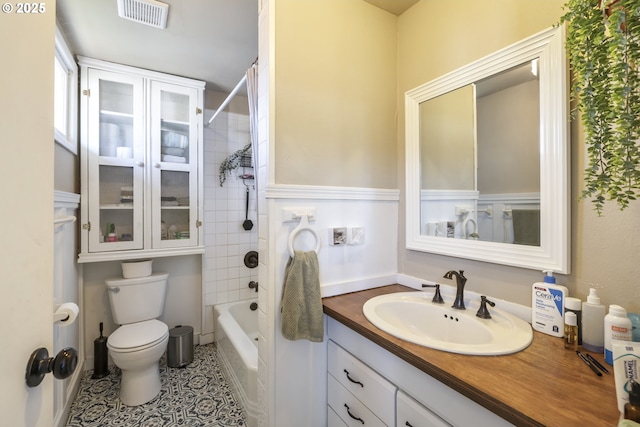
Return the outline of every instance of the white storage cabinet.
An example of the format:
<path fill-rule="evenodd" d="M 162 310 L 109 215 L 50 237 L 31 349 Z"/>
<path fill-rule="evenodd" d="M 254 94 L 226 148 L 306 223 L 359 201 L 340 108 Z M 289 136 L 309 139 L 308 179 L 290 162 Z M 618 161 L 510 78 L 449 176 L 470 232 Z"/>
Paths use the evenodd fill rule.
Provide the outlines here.
<path fill-rule="evenodd" d="M 202 159 L 204 82 L 106 62 L 80 56 L 81 78 L 81 250 L 78 262 L 88 262 L 204 253 L 202 226 Z"/>

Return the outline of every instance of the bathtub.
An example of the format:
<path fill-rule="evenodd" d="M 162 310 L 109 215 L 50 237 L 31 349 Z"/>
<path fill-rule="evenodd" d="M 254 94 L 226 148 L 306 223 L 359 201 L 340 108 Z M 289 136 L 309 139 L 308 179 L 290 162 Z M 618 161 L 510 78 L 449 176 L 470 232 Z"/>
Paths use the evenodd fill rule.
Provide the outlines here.
<path fill-rule="evenodd" d="M 257 393 L 258 337 L 258 311 L 249 309 L 252 303 L 258 303 L 256 299 L 216 305 L 214 307 L 215 331 L 215 339 L 217 347 L 217 351 L 222 367 L 235 388 L 236 394 L 244 408 L 247 416 L 247 427 L 257 426 L 259 410 Z"/>

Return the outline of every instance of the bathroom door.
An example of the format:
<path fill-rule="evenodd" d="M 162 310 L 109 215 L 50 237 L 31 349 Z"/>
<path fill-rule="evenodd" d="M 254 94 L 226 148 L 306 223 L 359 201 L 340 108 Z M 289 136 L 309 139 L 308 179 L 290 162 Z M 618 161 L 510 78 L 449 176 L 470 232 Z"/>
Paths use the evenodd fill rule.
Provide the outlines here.
<path fill-rule="evenodd" d="M 0 111 L 4 112 L 0 122 L 3 164 L 0 170 L 2 194 L 0 256 L 0 310 L 3 314 L 0 330 L 1 343 L 0 364 L 4 368 L 0 388 L 1 425 L 8 426 L 52 427 L 53 378 L 50 374 L 37 388 L 27 388 L 25 381 L 25 372 L 28 358 L 35 349 L 43 346 L 52 351 L 53 207 L 54 146 L 53 137 L 53 101 L 55 2 L 46 2 L 47 13 L 29 15 L 3 14 L 0 35 L 2 42 L 3 73 L 0 82 Z"/>

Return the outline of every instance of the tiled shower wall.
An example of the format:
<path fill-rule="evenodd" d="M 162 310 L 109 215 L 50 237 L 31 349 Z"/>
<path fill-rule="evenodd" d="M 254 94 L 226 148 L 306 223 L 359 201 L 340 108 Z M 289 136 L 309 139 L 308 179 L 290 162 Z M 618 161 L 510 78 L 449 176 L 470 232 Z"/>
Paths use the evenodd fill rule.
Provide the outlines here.
<path fill-rule="evenodd" d="M 218 174 L 221 162 L 231 154 L 240 149 L 250 142 L 249 121 L 248 115 L 222 112 L 210 126 L 204 128 L 204 238 L 206 250 L 203 260 L 203 305 L 207 306 L 252 298 L 256 297 L 255 290 L 248 288 L 249 281 L 258 281 L 258 268 L 249 269 L 244 264 L 244 256 L 249 251 L 258 249 L 255 181 L 250 179 L 243 181 L 238 175 L 254 172 L 252 168 L 240 168 L 234 171 L 221 187 Z M 253 230 L 247 231 L 242 227 L 245 217 L 246 191 L 248 185 L 249 191 L 249 219 L 254 223 Z M 213 116 L 214 110 L 206 110 L 205 119 Z"/>

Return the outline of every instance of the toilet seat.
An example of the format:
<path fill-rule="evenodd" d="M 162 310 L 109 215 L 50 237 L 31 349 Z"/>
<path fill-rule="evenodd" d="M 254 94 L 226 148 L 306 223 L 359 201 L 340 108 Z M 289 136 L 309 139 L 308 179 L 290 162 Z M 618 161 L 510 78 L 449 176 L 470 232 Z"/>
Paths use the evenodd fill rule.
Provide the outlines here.
<path fill-rule="evenodd" d="M 123 353 L 140 351 L 158 344 L 168 338 L 169 333 L 167 324 L 155 319 L 145 321 L 121 326 L 108 337 L 107 345 L 110 350 Z"/>

